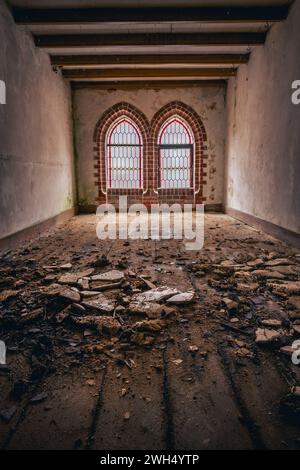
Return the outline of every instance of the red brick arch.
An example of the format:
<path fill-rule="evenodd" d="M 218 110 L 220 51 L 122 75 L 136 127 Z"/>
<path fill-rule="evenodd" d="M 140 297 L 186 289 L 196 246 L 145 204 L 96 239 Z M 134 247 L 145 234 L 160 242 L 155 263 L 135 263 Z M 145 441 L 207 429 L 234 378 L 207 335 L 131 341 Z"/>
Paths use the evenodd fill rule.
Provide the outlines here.
<path fill-rule="evenodd" d="M 152 169 L 152 173 L 153 181 L 151 181 L 153 190 L 157 191 L 158 185 L 157 176 L 158 160 L 158 147 L 157 143 L 160 130 L 165 122 L 170 118 L 175 115 L 179 116 L 188 123 L 194 135 L 195 141 L 195 148 L 194 152 L 195 158 L 195 187 L 196 195 L 191 189 L 177 189 L 159 190 L 159 199 L 163 198 L 186 202 L 190 199 L 195 203 L 201 203 L 205 201 L 203 190 L 206 183 L 205 179 L 206 175 L 207 159 L 207 134 L 203 123 L 199 115 L 189 106 L 179 101 L 173 101 L 162 107 L 153 117 L 151 123 L 150 140 L 149 144 L 151 148 L 152 162 L 148 162 Z"/>
<path fill-rule="evenodd" d="M 116 104 L 104 112 L 96 124 L 93 136 L 94 150 L 94 157 L 95 163 L 94 167 L 95 171 L 95 184 L 98 188 L 97 203 L 110 202 L 117 196 L 121 194 L 141 198 L 144 191 L 144 189 L 139 190 L 137 189 L 107 189 L 105 165 L 105 141 L 107 132 L 111 125 L 118 119 L 123 116 L 128 118 L 135 123 L 142 136 L 143 142 L 143 174 L 144 188 L 147 187 L 148 176 L 147 172 L 148 168 L 149 134 L 150 125 L 145 115 L 134 106 L 126 102 L 121 102 Z"/>

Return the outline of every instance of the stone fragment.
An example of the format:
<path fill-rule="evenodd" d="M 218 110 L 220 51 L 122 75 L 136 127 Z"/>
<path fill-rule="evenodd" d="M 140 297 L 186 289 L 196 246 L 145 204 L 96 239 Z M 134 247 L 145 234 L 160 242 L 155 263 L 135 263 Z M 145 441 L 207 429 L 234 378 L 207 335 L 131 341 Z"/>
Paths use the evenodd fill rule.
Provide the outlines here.
<path fill-rule="evenodd" d="M 263 326 L 270 327 L 275 327 L 273 328 L 281 327 L 282 323 L 282 321 L 274 319 L 265 319 L 260 321 Z"/>
<path fill-rule="evenodd" d="M 66 286 L 59 285 L 54 283 L 47 287 L 44 291 L 45 294 L 49 297 L 60 297 L 69 300 L 73 302 L 79 302 L 80 300 L 80 294 L 77 289 Z"/>
<path fill-rule="evenodd" d="M 268 266 L 272 267 L 288 265 L 293 264 L 292 260 L 290 260 L 286 258 L 275 258 L 277 259 L 273 259 L 266 262 L 265 265 Z"/>
<path fill-rule="evenodd" d="M 180 293 L 176 288 L 170 288 L 165 286 L 161 286 L 154 289 L 149 290 L 140 294 L 136 294 L 133 298 L 132 300 L 136 302 L 159 302 L 164 301 L 171 297 Z"/>
<path fill-rule="evenodd" d="M 92 268 L 90 268 L 83 271 L 72 273 L 67 273 L 61 276 L 58 281 L 61 284 L 78 284 L 76 283 L 80 280 L 79 279 L 85 278 L 91 275 L 94 271 L 94 269 Z"/>
<path fill-rule="evenodd" d="M 276 339 L 278 339 L 281 335 L 281 333 L 275 330 L 259 328 L 256 331 L 256 338 L 255 342 L 258 344 L 267 344 L 272 342 Z"/>
<path fill-rule="evenodd" d="M 60 269 L 67 270 L 72 268 L 72 264 L 71 263 L 67 263 L 62 265 L 61 264 Z"/>
<path fill-rule="evenodd" d="M 295 308 L 295 309 L 300 311 L 300 296 L 293 296 L 288 299 L 288 304 Z"/>
<path fill-rule="evenodd" d="M 142 331 L 146 331 L 154 333 L 158 333 L 159 332 L 164 328 L 166 327 L 166 321 L 164 320 L 145 320 L 140 322 L 136 322 L 132 327 L 133 330 Z"/>
<path fill-rule="evenodd" d="M 9 408 L 0 410 L 0 417 L 7 423 L 9 423 L 15 414 L 17 410 L 17 407 L 15 406 Z"/>
<path fill-rule="evenodd" d="M 225 305 L 228 311 L 238 310 L 238 303 L 229 298 L 223 298 L 222 301 Z"/>
<path fill-rule="evenodd" d="M 192 345 L 190 345 L 188 349 L 190 351 L 188 352 L 194 353 L 198 351 L 199 350 L 198 346 Z"/>
<path fill-rule="evenodd" d="M 102 294 L 98 294 L 95 299 L 94 296 L 92 299 L 83 301 L 82 304 L 84 307 L 92 309 L 97 311 L 101 313 L 111 313 L 113 312 L 115 307 L 115 303 L 106 297 Z"/>
<path fill-rule="evenodd" d="M 293 356 L 292 355 L 295 351 L 295 349 L 291 346 L 287 346 L 289 345 L 285 346 L 284 346 L 280 348 L 280 352 L 285 355 L 289 356 Z"/>
<path fill-rule="evenodd" d="M 0 302 L 4 302 L 10 298 L 15 297 L 18 293 L 17 291 L 11 290 L 5 290 L 1 292 L 0 293 Z"/>
<path fill-rule="evenodd" d="M 72 317 L 74 323 L 79 326 L 83 326 L 92 327 L 96 328 L 100 334 L 104 334 L 115 335 L 121 330 L 121 326 L 117 319 L 110 316 L 89 316 L 91 315 L 83 317 Z"/>
<path fill-rule="evenodd" d="M 46 400 L 48 398 L 48 394 L 46 392 L 42 392 L 38 394 L 31 398 L 30 402 L 34 404 L 36 404 Z"/>
<path fill-rule="evenodd" d="M 261 258 L 257 258 L 257 259 L 247 262 L 247 265 L 251 267 L 258 267 L 263 265 L 264 263 L 264 262 Z"/>
<path fill-rule="evenodd" d="M 176 359 L 172 361 L 175 365 L 179 365 L 184 361 L 181 359 Z"/>
<path fill-rule="evenodd" d="M 254 272 L 253 270 L 253 275 L 254 275 L 259 278 L 266 279 L 284 279 L 284 275 L 276 271 L 268 270 L 255 270 Z"/>
<path fill-rule="evenodd" d="M 153 319 L 161 317 L 168 317 L 176 316 L 176 310 L 172 307 L 163 305 L 153 302 L 130 302 L 128 309 L 130 314 L 134 316 L 135 315 L 142 315 L 147 317 Z"/>
<path fill-rule="evenodd" d="M 21 316 L 20 321 L 20 323 L 28 323 L 35 320 L 41 316 L 43 314 L 44 310 L 43 308 L 38 308 L 29 313 L 27 313 Z"/>
<path fill-rule="evenodd" d="M 118 282 L 124 279 L 124 274 L 122 271 L 114 270 L 110 270 L 110 271 L 97 275 L 92 276 L 91 279 L 91 280 L 95 281 L 112 282 Z"/>
<path fill-rule="evenodd" d="M 173 296 L 166 300 L 168 304 L 179 305 L 183 305 L 188 304 L 193 302 L 195 294 L 194 292 L 183 292 L 185 293 L 180 293 Z"/>
<path fill-rule="evenodd" d="M 298 336 L 300 336 L 300 325 L 293 325 L 294 334 Z"/>
<path fill-rule="evenodd" d="M 268 285 L 275 293 L 282 294 L 286 294 L 290 295 L 294 294 L 296 295 L 300 295 L 300 281 L 296 281 L 292 282 L 285 282 L 280 284 L 274 283 L 269 283 Z"/>

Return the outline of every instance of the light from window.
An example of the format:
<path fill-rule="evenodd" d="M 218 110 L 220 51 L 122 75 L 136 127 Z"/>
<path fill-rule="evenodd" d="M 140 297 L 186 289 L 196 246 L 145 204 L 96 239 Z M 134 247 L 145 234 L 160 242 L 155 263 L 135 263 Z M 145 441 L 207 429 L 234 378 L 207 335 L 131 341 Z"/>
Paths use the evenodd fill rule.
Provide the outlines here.
<path fill-rule="evenodd" d="M 187 124 L 177 117 L 174 117 L 164 125 L 160 133 L 158 146 L 159 152 L 159 170 L 158 175 L 159 183 L 159 187 L 163 189 L 184 189 L 193 187 L 193 148 L 194 140 L 192 132 Z"/>
<path fill-rule="evenodd" d="M 142 142 L 142 138 L 135 124 L 127 118 L 121 118 L 108 132 L 107 136 L 106 151 L 106 175 L 108 188 L 123 189 L 141 189 L 143 186 L 143 180 L 142 175 L 143 171 L 142 153 L 143 147 Z"/>

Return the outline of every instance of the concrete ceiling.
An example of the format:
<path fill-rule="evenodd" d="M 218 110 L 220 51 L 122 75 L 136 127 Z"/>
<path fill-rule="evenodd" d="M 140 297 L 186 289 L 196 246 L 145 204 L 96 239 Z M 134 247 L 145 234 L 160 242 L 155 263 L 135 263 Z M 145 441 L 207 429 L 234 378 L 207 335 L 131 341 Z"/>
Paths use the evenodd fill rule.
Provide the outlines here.
<path fill-rule="evenodd" d="M 288 9 L 280 9 L 292 3 L 284 0 L 184 0 L 39 0 L 9 0 L 16 22 L 20 28 L 28 29 L 33 35 L 36 45 L 50 54 L 54 66 L 61 68 L 63 75 L 73 82 L 106 84 L 111 81 L 115 86 L 126 83 L 137 83 L 140 87 L 144 82 L 174 83 L 186 82 L 192 85 L 226 80 L 235 73 L 239 64 L 247 62 L 249 55 L 254 47 L 262 47 L 267 33 L 274 22 L 283 21 L 288 13 Z"/>

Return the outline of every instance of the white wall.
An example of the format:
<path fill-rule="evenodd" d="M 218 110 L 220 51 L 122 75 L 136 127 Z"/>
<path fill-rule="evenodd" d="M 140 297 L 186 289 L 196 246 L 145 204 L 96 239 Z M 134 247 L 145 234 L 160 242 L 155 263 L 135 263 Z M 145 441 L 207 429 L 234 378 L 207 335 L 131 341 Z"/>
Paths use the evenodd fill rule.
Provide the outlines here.
<path fill-rule="evenodd" d="M 150 122 L 154 115 L 162 107 L 171 101 L 178 100 L 190 106 L 200 115 L 206 129 L 208 142 L 208 153 L 207 184 L 204 188 L 204 194 L 207 198 L 206 204 L 223 204 L 224 182 L 224 162 L 226 127 L 225 88 L 219 87 L 210 88 L 186 88 L 154 90 L 150 89 L 128 90 L 117 90 L 111 91 L 91 89 L 76 90 L 74 99 L 77 159 L 77 166 L 79 201 L 81 205 L 95 204 L 95 199 L 98 194 L 95 185 L 93 151 L 93 133 L 97 122 L 103 113 L 113 105 L 120 102 L 128 102 L 144 113 Z"/>
<path fill-rule="evenodd" d="M 5 81 L 7 90 L 6 105 L 0 105 L 0 238 L 11 234 L 54 216 L 73 206 L 74 202 L 73 165 L 70 102 L 69 88 L 58 75 L 52 71 L 48 55 L 35 48 L 31 35 L 17 29 L 6 6 L 1 1 L 0 8 L 0 79 Z"/>
<path fill-rule="evenodd" d="M 259 47 L 252 53 L 249 64 L 241 66 L 236 79 L 230 79 L 227 98 L 228 114 L 227 159 L 227 206 L 255 216 L 290 230 L 300 233 L 300 105 L 296 106 L 291 103 L 291 85 L 294 80 L 300 80 L 300 0 L 296 0 L 287 21 L 273 26 L 267 38 L 265 46 Z"/>

